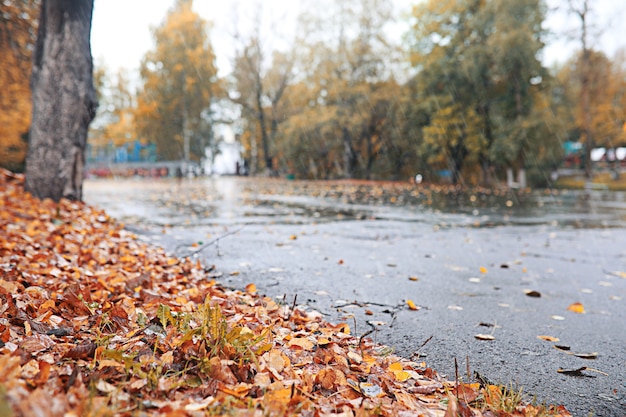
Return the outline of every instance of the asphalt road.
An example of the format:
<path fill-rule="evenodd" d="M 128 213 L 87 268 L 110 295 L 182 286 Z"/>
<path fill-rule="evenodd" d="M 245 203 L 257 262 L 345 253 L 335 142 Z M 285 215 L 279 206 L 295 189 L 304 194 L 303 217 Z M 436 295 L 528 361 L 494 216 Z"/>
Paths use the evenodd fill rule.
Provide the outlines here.
<path fill-rule="evenodd" d="M 602 205 L 604 211 L 591 204 L 589 213 L 572 208 L 575 222 L 545 213 L 528 221 L 526 212 L 515 215 L 526 220 L 515 222 L 509 215 L 490 210 L 491 221 L 486 221 L 485 209 L 469 214 L 430 210 L 426 207 L 401 207 L 350 205 L 340 201 L 294 195 L 260 194 L 234 178 L 187 183 L 134 181 L 121 183 L 87 181 L 84 198 L 123 221 L 143 239 L 182 256 L 201 249 L 196 255 L 223 273 L 219 280 L 226 286 L 241 288 L 252 281 L 262 293 L 321 312 L 331 321 L 346 321 L 357 335 L 373 330 L 370 336 L 404 356 L 419 357 L 438 372 L 454 379 L 456 358 L 463 380 L 473 379 L 475 372 L 492 381 L 520 386 L 531 400 L 565 405 L 574 416 L 626 416 L 626 229 L 614 225 L 626 220 L 619 203 L 612 218 L 609 210 L 615 203 Z M 584 314 L 568 310 L 573 303 L 582 303 Z M 557 372 L 588 367 L 576 376 Z M 596 359 L 584 359 L 574 354 L 598 354 Z M 558 342 L 539 339 L 538 335 L 559 338 Z M 493 340 L 477 340 L 479 334 L 493 336 Z M 408 309 L 407 300 L 412 300 L 419 310 Z M 558 350 L 554 345 L 569 346 L 569 351 Z M 593 221 L 600 211 L 604 220 Z"/>

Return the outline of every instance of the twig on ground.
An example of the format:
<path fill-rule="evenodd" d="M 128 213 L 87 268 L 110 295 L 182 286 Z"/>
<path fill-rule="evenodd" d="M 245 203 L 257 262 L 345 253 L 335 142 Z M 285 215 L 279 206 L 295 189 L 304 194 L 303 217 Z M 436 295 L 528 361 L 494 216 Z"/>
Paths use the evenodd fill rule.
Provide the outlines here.
<path fill-rule="evenodd" d="M 179 255 L 181 258 L 190 257 L 199 253 L 208 247 L 217 244 L 218 246 L 220 240 L 226 237 L 237 233 L 244 229 L 248 224 L 245 224 L 235 230 L 230 231 L 200 246 L 196 249 L 188 253 Z M 177 251 L 182 247 L 187 245 L 180 245 L 174 250 Z M 219 253 L 219 246 L 218 247 L 218 256 L 222 256 Z"/>

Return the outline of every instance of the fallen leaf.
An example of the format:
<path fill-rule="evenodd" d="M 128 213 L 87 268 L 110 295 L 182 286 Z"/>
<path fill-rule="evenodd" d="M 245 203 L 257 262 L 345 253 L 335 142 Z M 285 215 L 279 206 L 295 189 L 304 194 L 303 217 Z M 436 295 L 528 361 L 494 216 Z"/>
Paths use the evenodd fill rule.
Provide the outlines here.
<path fill-rule="evenodd" d="M 314 346 L 314 343 L 309 340 L 308 338 L 302 337 L 297 337 L 299 338 L 294 338 L 289 341 L 288 344 L 289 347 L 297 347 L 304 350 L 312 350 Z"/>
<path fill-rule="evenodd" d="M 408 306 L 410 310 L 412 310 L 416 311 L 420 309 L 413 301 L 409 299 L 409 300 L 406 301 L 406 303 Z"/>
<path fill-rule="evenodd" d="M 358 384 L 359 389 L 362 394 L 368 397 L 377 397 L 383 395 L 383 391 L 381 387 L 380 386 L 376 384 L 363 382 Z"/>
<path fill-rule="evenodd" d="M 568 310 L 578 314 L 584 314 L 585 312 L 585 310 L 583 304 L 579 302 L 577 302 L 568 306 Z"/>
<path fill-rule="evenodd" d="M 493 335 L 487 334 L 476 334 L 474 337 L 479 340 L 483 340 L 488 341 L 495 340 L 495 338 Z"/>
<path fill-rule="evenodd" d="M 97 346 L 94 342 L 87 342 L 80 345 L 75 346 L 66 352 L 63 356 L 63 358 L 78 359 L 90 359 L 94 356 Z"/>
<path fill-rule="evenodd" d="M 572 355 L 579 358 L 586 359 L 597 359 L 598 355 L 598 353 L 597 352 L 585 353 L 581 353 L 569 352 L 568 354 Z"/>
<path fill-rule="evenodd" d="M 545 335 L 541 335 L 536 337 L 539 338 L 539 339 L 551 342 L 559 342 L 560 340 L 559 338 L 551 336 Z"/>
<path fill-rule="evenodd" d="M 542 297 L 541 296 L 541 293 L 537 291 L 533 290 L 524 290 L 525 295 L 529 297 L 538 298 Z"/>
<path fill-rule="evenodd" d="M 593 378 L 593 376 L 587 375 L 582 372 L 585 371 L 592 371 L 607 375 L 607 374 L 597 370 L 585 367 L 579 367 L 581 368 L 573 369 L 566 369 L 558 368 L 557 372 L 565 375 L 581 377 L 589 377 Z"/>
<path fill-rule="evenodd" d="M 419 279 L 419 278 L 414 276 L 410 276 L 408 279 L 411 281 L 418 281 Z"/>
<path fill-rule="evenodd" d="M 246 292 L 250 294 L 254 294 L 257 292 L 257 288 L 255 284 L 253 283 L 249 283 L 251 284 L 247 284 L 245 288 Z"/>
<path fill-rule="evenodd" d="M 479 269 L 480 273 L 485 274 L 487 274 L 488 271 L 487 268 L 486 268 L 482 266 Z"/>

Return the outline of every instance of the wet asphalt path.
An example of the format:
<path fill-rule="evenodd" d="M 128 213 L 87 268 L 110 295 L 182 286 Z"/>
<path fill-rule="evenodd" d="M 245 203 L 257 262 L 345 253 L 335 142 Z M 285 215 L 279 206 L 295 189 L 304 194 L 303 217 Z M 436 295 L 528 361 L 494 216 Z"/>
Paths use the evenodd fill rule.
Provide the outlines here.
<path fill-rule="evenodd" d="M 453 379 L 455 358 L 464 381 L 467 367 L 491 381 L 518 385 L 540 402 L 564 404 L 575 416 L 626 416 L 626 277 L 626 229 L 619 227 L 578 228 L 558 217 L 519 222 L 482 222 L 492 227 L 473 227 L 486 210 L 469 215 L 430 211 L 422 207 L 405 208 L 356 206 L 291 195 L 258 195 L 242 186 L 236 177 L 190 183 L 131 181 L 119 184 L 106 181 L 88 181 L 85 185 L 85 201 L 100 206 L 141 234 L 141 238 L 179 255 L 188 254 L 194 242 L 207 246 L 197 254 L 224 274 L 218 279 L 226 286 L 241 288 L 252 281 L 261 292 L 301 306 L 321 311 L 331 321 L 347 321 L 357 335 L 373 330 L 371 337 L 394 348 L 397 354 L 418 358 Z M 599 224 L 615 224 L 605 210 L 592 206 L 590 213 L 576 212 L 574 220 L 581 225 L 598 213 L 605 217 Z M 554 344 L 570 346 L 570 353 L 597 353 L 597 360 L 583 359 L 554 348 Z M 558 369 L 577 369 L 581 367 L 593 368 L 576 377 L 558 373 Z M 578 301 L 585 307 L 585 315 L 569 311 L 568 306 Z M 558 337 L 559 343 L 538 339 L 539 335 Z M 411 311 L 405 303 L 410 298 L 420 309 Z M 495 340 L 477 340 L 476 334 L 492 335 Z M 619 205 L 613 220 L 624 221 Z M 540 297 L 527 296 L 529 289 L 538 293 Z"/>

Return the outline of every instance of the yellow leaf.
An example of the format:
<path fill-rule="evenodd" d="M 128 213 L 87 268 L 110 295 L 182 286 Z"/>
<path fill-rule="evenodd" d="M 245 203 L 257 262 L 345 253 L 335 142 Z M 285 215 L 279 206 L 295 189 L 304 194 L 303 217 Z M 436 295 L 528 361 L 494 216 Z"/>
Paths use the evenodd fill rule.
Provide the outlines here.
<path fill-rule="evenodd" d="M 585 312 L 585 310 L 583 304 L 582 304 L 578 302 L 571 304 L 568 308 L 568 310 L 579 314 L 584 314 Z"/>
<path fill-rule="evenodd" d="M 393 372 L 396 380 L 400 382 L 402 382 L 410 378 L 410 374 L 407 372 L 403 370 L 402 364 L 398 362 L 393 362 L 395 363 L 390 364 L 388 368 L 391 372 Z"/>
<path fill-rule="evenodd" d="M 406 302 L 410 310 L 412 310 L 416 311 L 420 309 L 412 300 L 407 300 Z"/>
<path fill-rule="evenodd" d="M 487 268 L 481 266 L 479 269 L 480 273 L 485 274 L 488 272 L 487 269 Z"/>
<path fill-rule="evenodd" d="M 297 240 L 297 235 L 291 235 L 289 239 L 292 240 Z"/>
<path fill-rule="evenodd" d="M 406 380 L 410 378 L 410 374 L 408 372 L 404 371 L 394 371 L 395 379 L 400 382 L 406 381 Z"/>
<path fill-rule="evenodd" d="M 390 364 L 388 368 L 391 371 L 402 371 L 403 369 L 402 364 L 398 362 L 393 362 L 395 363 Z"/>

